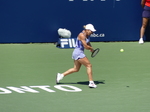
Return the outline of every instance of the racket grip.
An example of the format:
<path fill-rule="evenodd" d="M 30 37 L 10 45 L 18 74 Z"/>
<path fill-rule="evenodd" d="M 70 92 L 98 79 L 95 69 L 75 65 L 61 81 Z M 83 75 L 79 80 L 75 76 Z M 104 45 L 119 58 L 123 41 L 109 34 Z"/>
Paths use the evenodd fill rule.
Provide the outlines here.
<path fill-rule="evenodd" d="M 91 49 L 89 50 L 92 52 L 95 50 Z"/>

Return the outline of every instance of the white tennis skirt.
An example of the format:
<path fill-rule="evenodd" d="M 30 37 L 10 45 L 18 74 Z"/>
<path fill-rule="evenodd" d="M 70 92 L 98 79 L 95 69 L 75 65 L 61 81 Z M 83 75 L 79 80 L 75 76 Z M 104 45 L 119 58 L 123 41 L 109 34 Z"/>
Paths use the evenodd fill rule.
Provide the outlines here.
<path fill-rule="evenodd" d="M 76 60 L 86 57 L 86 55 L 85 55 L 83 50 L 78 49 L 74 49 L 73 53 L 72 54 L 72 59 Z"/>

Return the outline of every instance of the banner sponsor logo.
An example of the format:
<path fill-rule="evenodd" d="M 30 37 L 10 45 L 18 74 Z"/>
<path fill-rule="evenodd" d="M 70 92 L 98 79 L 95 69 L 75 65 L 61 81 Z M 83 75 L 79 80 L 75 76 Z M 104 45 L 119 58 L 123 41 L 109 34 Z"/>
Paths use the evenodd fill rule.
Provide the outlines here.
<path fill-rule="evenodd" d="M 89 36 L 91 37 L 101 37 L 101 38 L 105 37 L 105 34 L 104 33 L 98 34 L 94 33 Z"/>
<path fill-rule="evenodd" d="M 75 46 L 76 38 L 62 38 L 58 41 L 60 41 L 61 48 L 74 48 Z"/>

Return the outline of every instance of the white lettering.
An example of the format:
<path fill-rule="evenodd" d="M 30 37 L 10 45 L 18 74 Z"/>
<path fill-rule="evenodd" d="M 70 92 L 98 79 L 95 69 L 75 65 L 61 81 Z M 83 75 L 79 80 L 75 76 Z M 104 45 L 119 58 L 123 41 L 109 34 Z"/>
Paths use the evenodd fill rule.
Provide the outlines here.
<path fill-rule="evenodd" d="M 61 47 L 64 48 L 65 45 L 68 45 L 68 39 L 60 39 L 61 43 Z"/>
<path fill-rule="evenodd" d="M 101 34 L 98 36 L 102 37 L 105 37 L 105 34 Z"/>
<path fill-rule="evenodd" d="M 74 86 L 68 85 L 55 85 L 54 87 L 60 90 L 70 92 L 79 92 L 83 90 Z M 64 87 L 71 88 L 71 90 L 69 89 L 64 88 Z"/>
<path fill-rule="evenodd" d="M 35 90 L 25 86 L 21 86 L 21 88 L 13 87 L 6 87 L 16 92 L 21 93 L 26 93 L 24 91 L 30 92 L 33 93 L 39 93 L 39 92 Z"/>
<path fill-rule="evenodd" d="M 70 38 L 68 39 L 60 39 L 61 47 L 63 48 L 67 47 L 68 49 L 70 47 L 71 48 L 75 47 L 75 39 L 74 38 Z"/>
<path fill-rule="evenodd" d="M 29 86 L 32 88 L 39 88 L 48 92 L 56 92 L 52 90 L 47 87 L 51 87 L 46 85 L 44 86 Z"/>
<path fill-rule="evenodd" d="M 13 93 L 11 91 L 4 88 L 0 88 L 0 91 L 4 91 L 2 92 L 0 92 L 0 94 L 8 94 Z"/>
<path fill-rule="evenodd" d="M 104 33 L 98 34 L 93 33 L 93 34 L 90 35 L 90 37 L 105 37 L 105 34 Z"/>
<path fill-rule="evenodd" d="M 72 47 L 71 39 L 69 39 L 69 47 Z"/>
<path fill-rule="evenodd" d="M 72 39 L 72 43 L 73 47 L 77 46 L 75 44 L 75 39 Z"/>
<path fill-rule="evenodd" d="M 28 92 L 33 93 L 38 93 L 40 92 L 31 88 L 38 88 L 46 91 L 47 92 L 57 92 L 48 88 L 51 86 L 47 85 L 42 85 L 44 86 L 28 86 L 30 87 L 24 86 L 20 86 L 19 88 L 17 87 L 10 86 L 5 88 L 9 88 L 8 89 L 2 88 L 0 86 L 0 94 L 9 94 L 13 92 L 11 91 L 14 91 L 18 93 L 24 93 Z M 79 92 L 83 90 L 74 86 L 68 85 L 56 85 L 54 86 L 57 90 L 58 89 L 62 91 L 73 92 Z M 11 90 L 8 90 L 9 89 Z"/>

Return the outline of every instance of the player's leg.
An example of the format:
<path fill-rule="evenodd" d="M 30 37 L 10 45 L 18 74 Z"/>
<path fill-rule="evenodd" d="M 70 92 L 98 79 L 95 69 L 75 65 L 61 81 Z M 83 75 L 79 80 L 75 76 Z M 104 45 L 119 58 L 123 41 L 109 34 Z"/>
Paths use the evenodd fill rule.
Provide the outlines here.
<path fill-rule="evenodd" d="M 84 57 L 84 58 L 77 60 L 87 68 L 87 72 L 89 80 L 89 81 L 93 81 L 92 72 L 92 66 L 90 62 L 87 57 Z"/>
<path fill-rule="evenodd" d="M 80 70 L 81 64 L 78 60 L 74 60 L 74 66 L 75 67 L 71 68 L 65 72 L 61 74 L 63 74 L 65 76 L 75 72 L 78 72 Z"/>
<path fill-rule="evenodd" d="M 92 65 L 88 59 L 89 58 L 85 57 L 78 60 L 81 64 L 82 64 L 87 68 L 87 72 L 89 81 L 89 87 L 93 87 L 96 88 L 97 87 L 94 83 L 92 73 Z"/>
<path fill-rule="evenodd" d="M 142 26 L 141 29 L 140 34 L 140 38 L 143 38 L 147 24 L 148 24 L 148 20 L 150 19 L 147 18 L 143 18 Z"/>
<path fill-rule="evenodd" d="M 143 18 L 142 21 L 142 25 L 140 31 L 140 38 L 139 42 L 140 44 L 144 43 L 143 38 L 145 31 L 146 28 L 149 20 L 148 18 Z"/>
<path fill-rule="evenodd" d="M 58 82 L 63 79 L 63 77 L 72 73 L 77 72 L 80 70 L 81 64 L 78 60 L 74 60 L 74 66 L 75 67 L 71 68 L 63 73 L 62 74 L 60 73 L 57 74 L 56 83 L 60 83 Z"/>

